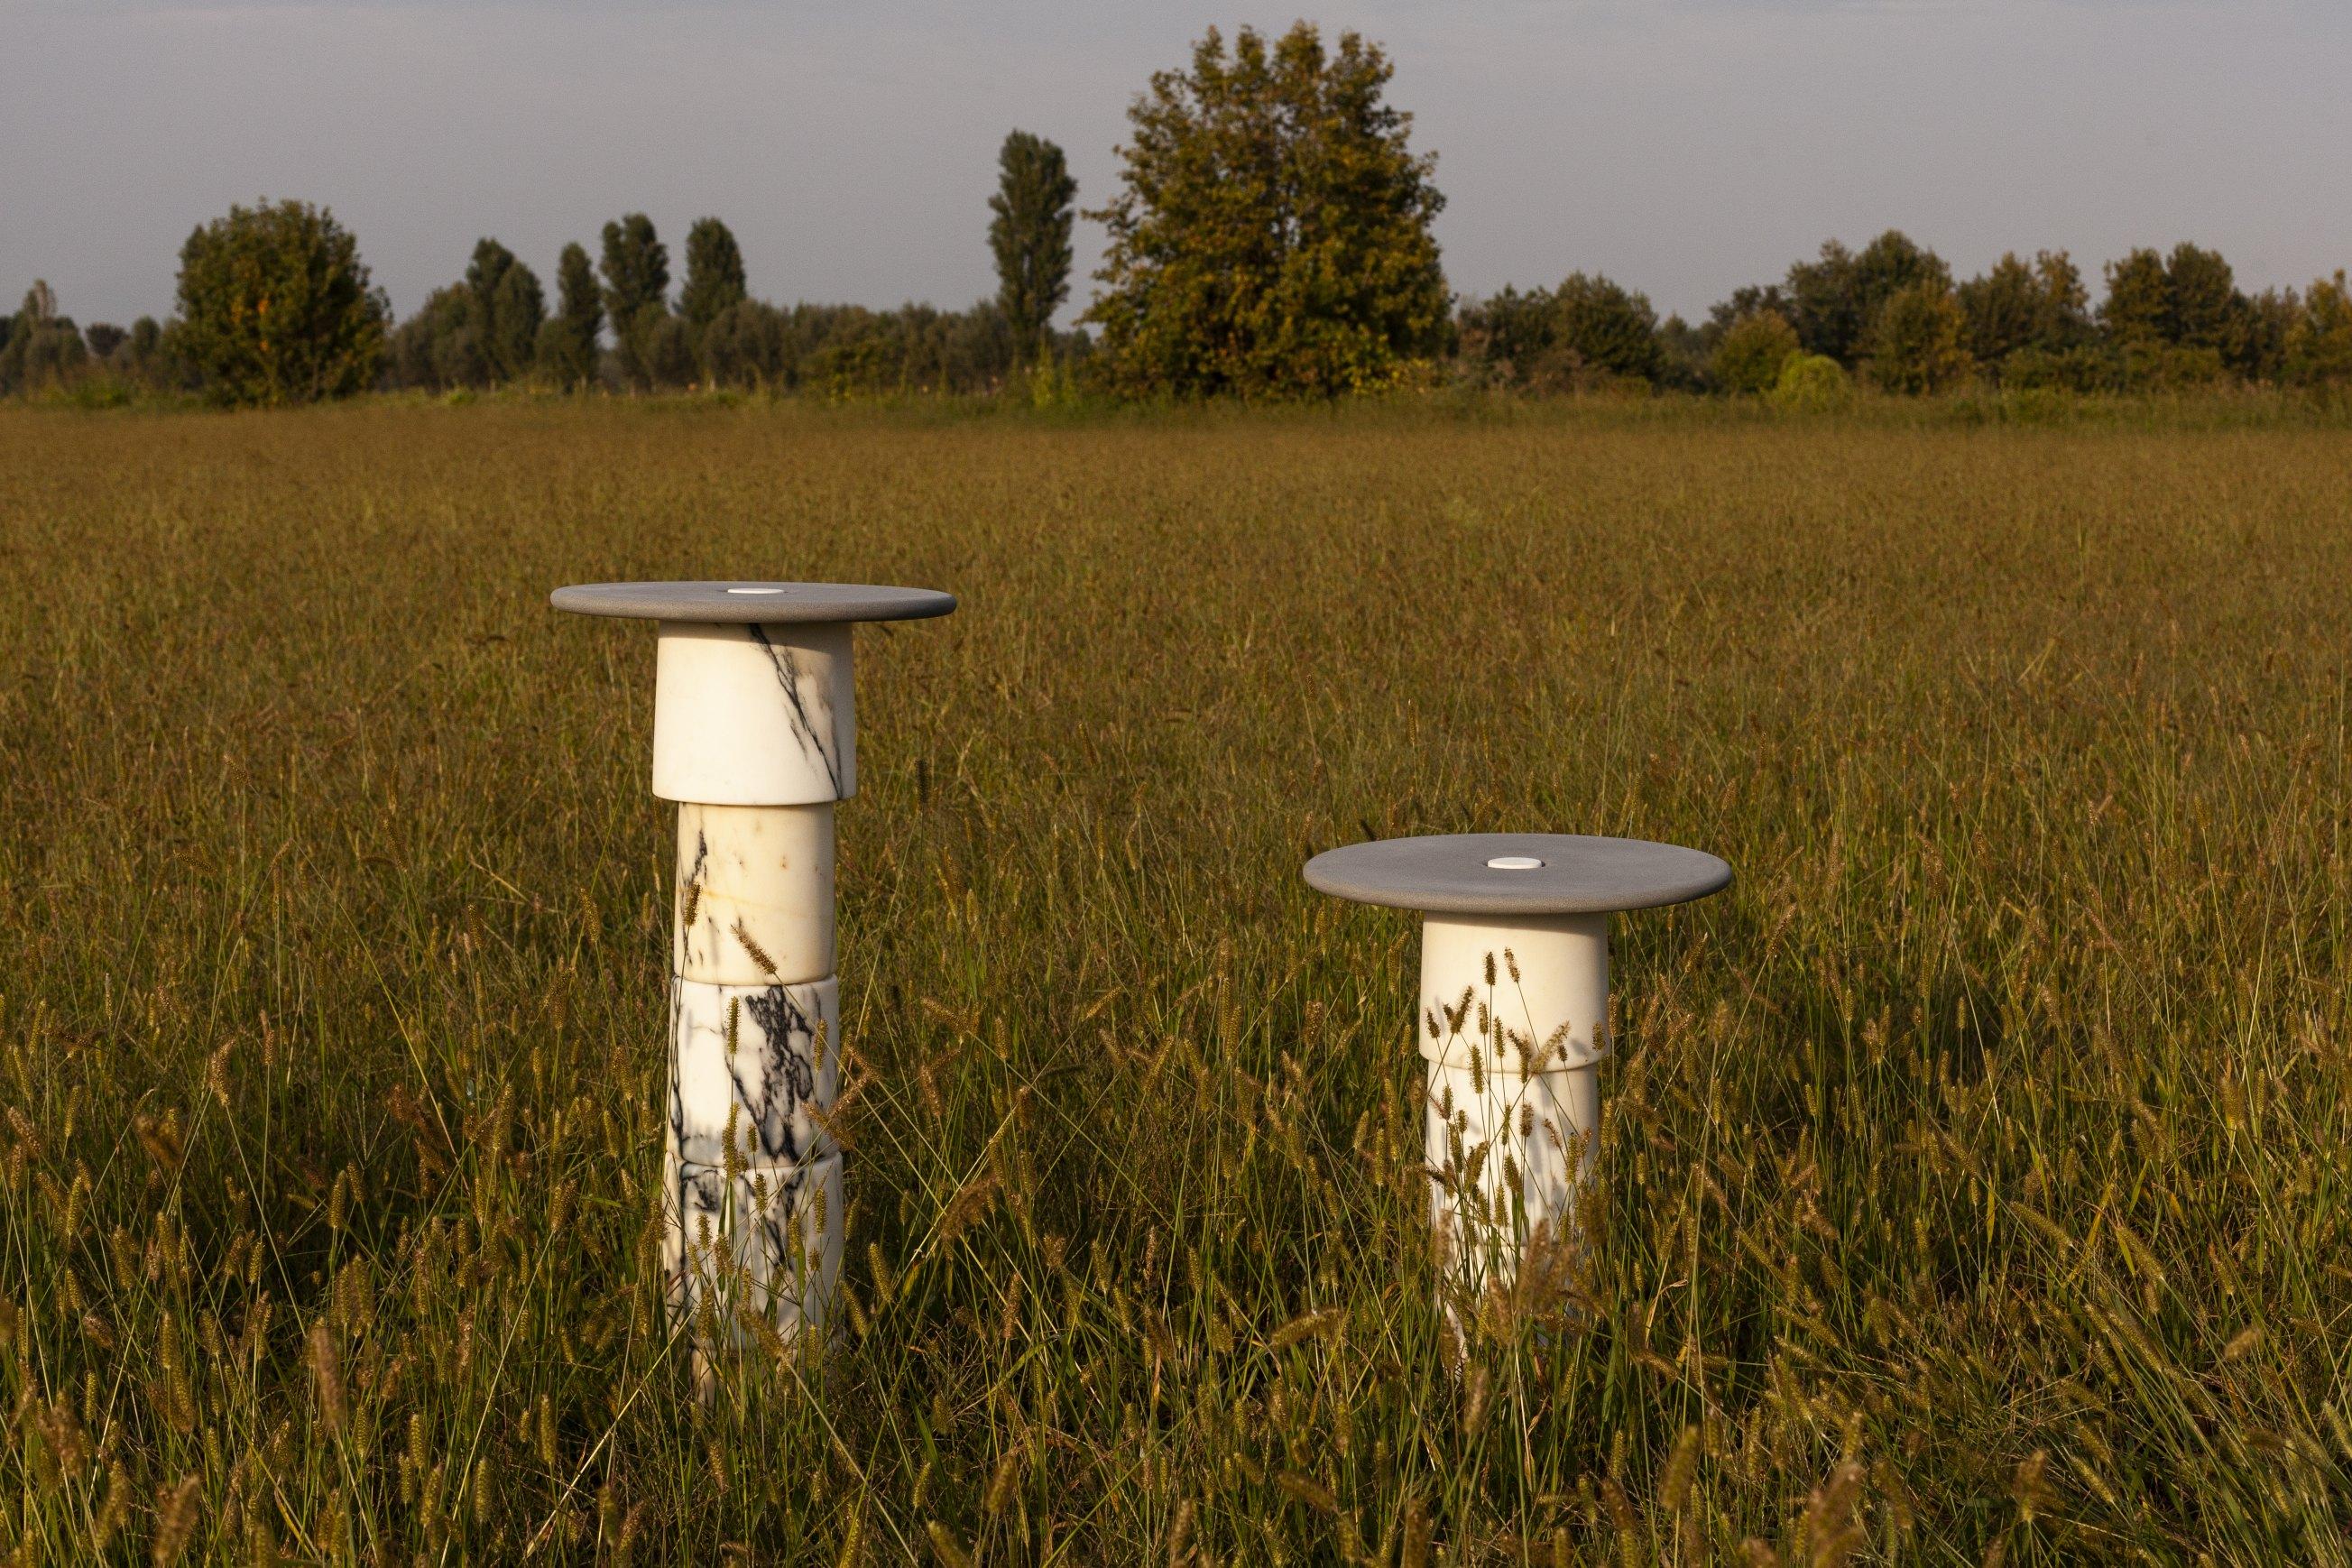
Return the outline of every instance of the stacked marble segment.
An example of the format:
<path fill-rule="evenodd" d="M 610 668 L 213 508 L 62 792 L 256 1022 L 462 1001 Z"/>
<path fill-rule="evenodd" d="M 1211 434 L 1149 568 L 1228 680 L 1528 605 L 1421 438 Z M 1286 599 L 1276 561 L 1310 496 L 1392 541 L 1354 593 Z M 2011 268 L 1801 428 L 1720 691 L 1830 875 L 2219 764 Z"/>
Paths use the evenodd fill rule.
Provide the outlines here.
<path fill-rule="evenodd" d="M 1424 1117 L 1432 1223 L 1441 1247 L 1467 1274 L 1509 1279 L 1522 1252 L 1531 1247 L 1568 1243 L 1576 1191 L 1591 1168 L 1598 1131 L 1598 1064 L 1607 1053 L 1607 915 L 1496 918 L 1433 915 L 1424 922 L 1417 1037 L 1427 1076 Z"/>
<path fill-rule="evenodd" d="M 653 791 L 678 805 L 672 961 L 667 1169 L 674 1216 L 666 1261 L 674 1307 L 699 1321 L 706 1295 L 723 1333 L 740 1338 L 743 1309 L 769 1319 L 788 1337 L 822 1318 L 839 1266 L 842 1240 L 842 1162 L 820 1119 L 835 1103 L 842 1051 L 835 938 L 835 804 L 855 790 L 855 729 L 848 625 L 664 624 L 659 628 Z"/>

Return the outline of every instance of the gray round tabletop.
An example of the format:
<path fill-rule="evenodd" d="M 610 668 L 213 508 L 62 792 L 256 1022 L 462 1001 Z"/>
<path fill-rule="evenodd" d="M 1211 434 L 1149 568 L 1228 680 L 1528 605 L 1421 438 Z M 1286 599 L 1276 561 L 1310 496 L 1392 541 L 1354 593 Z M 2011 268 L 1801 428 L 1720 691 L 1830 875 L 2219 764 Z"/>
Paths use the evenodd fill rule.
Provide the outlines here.
<path fill-rule="evenodd" d="M 1661 907 L 1719 892 L 1733 879 L 1730 866 L 1712 854 L 1665 844 L 1612 837 L 1544 834 L 1470 834 L 1379 840 L 1330 849 L 1308 861 L 1304 879 L 1323 892 L 1355 900 L 1429 913 L 1509 916 L 1599 913 Z"/>
<path fill-rule="evenodd" d="M 940 617 L 955 611 L 958 602 L 952 595 L 928 589 L 827 583 L 745 582 L 662 582 L 576 584 L 557 588 L 549 597 L 554 608 L 585 615 L 701 623 L 798 624 L 884 621 Z"/>

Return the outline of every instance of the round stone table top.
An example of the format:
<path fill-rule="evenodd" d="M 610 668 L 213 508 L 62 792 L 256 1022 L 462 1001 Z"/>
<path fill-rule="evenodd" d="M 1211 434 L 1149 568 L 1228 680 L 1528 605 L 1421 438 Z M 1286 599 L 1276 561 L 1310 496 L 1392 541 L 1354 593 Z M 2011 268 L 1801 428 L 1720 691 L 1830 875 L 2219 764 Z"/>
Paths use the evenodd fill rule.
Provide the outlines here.
<path fill-rule="evenodd" d="M 1303 873 L 1307 883 L 1324 892 L 1349 900 L 1429 913 L 1495 916 L 1588 914 L 1664 906 L 1706 897 L 1730 884 L 1732 868 L 1713 855 L 1673 845 L 1613 837 L 1543 834 L 1472 834 L 1378 840 L 1328 850 L 1309 860 Z"/>
<path fill-rule="evenodd" d="M 748 582 L 649 582 L 573 584 L 553 590 L 549 601 L 557 609 L 586 615 L 696 623 L 803 624 L 901 620 L 943 616 L 957 609 L 954 595 L 929 589 L 828 583 Z"/>

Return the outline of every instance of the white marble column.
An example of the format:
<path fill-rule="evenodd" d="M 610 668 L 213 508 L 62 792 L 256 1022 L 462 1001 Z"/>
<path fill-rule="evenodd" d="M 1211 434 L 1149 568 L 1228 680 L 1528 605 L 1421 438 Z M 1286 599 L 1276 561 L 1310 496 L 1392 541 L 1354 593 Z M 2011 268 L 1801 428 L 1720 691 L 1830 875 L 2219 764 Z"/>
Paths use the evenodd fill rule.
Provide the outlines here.
<path fill-rule="evenodd" d="M 1594 1175 L 1600 1123 L 1599 1064 L 1608 1053 L 1611 915 L 1705 897 L 1729 884 L 1730 868 L 1711 854 L 1644 841 L 1564 835 L 1482 834 L 1381 840 L 1325 851 L 1305 868 L 1307 883 L 1333 896 L 1422 912 L 1423 922 L 1415 1037 L 1424 1067 L 1423 1122 L 1433 1234 L 1456 1279 L 1474 1289 L 1511 1285 L 1538 1249 L 1562 1263 L 1586 1239 L 1578 1232 L 1578 1196 Z"/>
<path fill-rule="evenodd" d="M 1501 918 L 1431 915 L 1423 927 L 1419 1048 L 1425 1064 L 1425 1157 L 1431 1173 L 1431 1221 L 1450 1258 L 1476 1283 L 1513 1278 L 1517 1259 L 1532 1247 L 1570 1245 L 1576 1190 L 1592 1169 L 1598 1127 L 1598 1063 L 1608 1049 L 1608 915 Z"/>
<path fill-rule="evenodd" d="M 745 1342 L 754 1317 L 766 1319 L 788 1342 L 824 1328 L 839 1271 L 845 1218 L 842 1157 L 824 1122 L 836 1100 L 844 1053 L 835 931 L 835 805 L 855 794 L 856 737 L 851 649 L 854 622 L 946 615 L 953 598 L 922 590 L 787 584 L 644 584 L 567 587 L 553 597 L 559 608 L 658 620 L 652 774 L 654 794 L 678 805 L 667 1029 L 663 1264 L 669 1302 L 705 1370 L 711 1352 Z"/>

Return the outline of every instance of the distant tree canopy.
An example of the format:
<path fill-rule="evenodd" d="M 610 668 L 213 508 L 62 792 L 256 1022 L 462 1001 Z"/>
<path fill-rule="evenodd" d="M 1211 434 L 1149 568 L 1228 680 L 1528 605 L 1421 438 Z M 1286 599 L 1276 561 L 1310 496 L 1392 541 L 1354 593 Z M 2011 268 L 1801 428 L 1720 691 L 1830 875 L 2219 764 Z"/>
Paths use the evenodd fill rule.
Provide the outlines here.
<path fill-rule="evenodd" d="M 495 238 L 478 239 L 462 280 L 436 290 L 391 335 L 389 373 L 394 384 L 437 389 L 481 387 L 520 380 L 534 370 L 545 313 L 543 294 L 536 275 Z"/>
<path fill-rule="evenodd" d="M 1759 309 L 1738 318 L 1723 330 L 1715 348 L 1710 366 L 1715 380 L 1726 390 L 1738 394 L 1760 395 L 1770 391 L 1778 384 L 1784 366 L 1802 351 L 1795 330 L 1777 309 Z"/>
<path fill-rule="evenodd" d="M 625 381 L 640 387 L 654 384 L 656 355 L 666 351 L 653 341 L 668 317 L 667 300 L 669 279 L 667 255 L 650 219 L 640 212 L 604 225 L 600 268 L 604 281 L 604 310 L 615 341 L 615 363 Z"/>
<path fill-rule="evenodd" d="M 2305 296 L 2304 307 L 2284 343 L 2284 370 L 2290 380 L 2305 384 L 2352 385 L 2352 288 L 2347 288 L 2346 270 L 2339 269 L 2330 279 L 2315 281 Z"/>
<path fill-rule="evenodd" d="M 2065 252 L 2042 251 L 2031 266 L 2008 252 L 1987 273 L 1959 285 L 1957 298 L 1965 321 L 1964 342 L 1971 356 L 1986 365 L 1997 365 L 2020 351 L 2068 352 L 2090 339 L 2093 328 L 2087 313 L 2087 295 L 2079 271 Z"/>
<path fill-rule="evenodd" d="M 604 310 L 603 297 L 585 249 L 572 242 L 561 252 L 557 275 L 559 297 L 556 311 L 541 327 L 537 357 L 540 369 L 559 385 L 573 389 L 593 384 L 596 378 Z"/>
<path fill-rule="evenodd" d="M 544 295 L 537 276 L 496 240 L 487 237 L 478 241 L 466 274 L 466 284 L 479 327 L 482 347 L 491 380 L 510 382 L 526 374 L 533 364 L 538 336 L 545 316 Z"/>
<path fill-rule="evenodd" d="M 1409 149 L 1410 117 L 1383 100 L 1391 68 L 1382 50 L 1349 32 L 1328 52 L 1316 28 L 1302 23 L 1271 45 L 1253 29 L 1239 31 L 1230 50 L 1213 29 L 1195 47 L 1189 70 L 1160 71 L 1129 110 L 1132 138 L 1121 151 L 1123 188 L 1108 206 L 1090 215 L 1109 229 L 1099 294 L 1086 318 L 1103 329 L 1097 368 L 1110 389 L 1138 395 L 1329 395 L 1393 384 L 1409 361 L 1435 348 L 1449 306 L 1432 225 L 1443 200 L 1431 180 L 1433 161 Z"/>
<path fill-rule="evenodd" d="M 686 247 L 686 275 L 678 303 L 678 312 L 697 332 L 708 327 L 716 317 L 748 298 L 747 274 L 740 248 L 730 228 L 718 217 L 707 216 L 697 220 L 689 229 Z"/>
<path fill-rule="evenodd" d="M 25 297 L 16 315 L 0 331 L 0 392 L 24 392 L 62 384 L 81 368 L 89 356 L 81 335 L 70 319 L 58 313 L 54 294 L 46 280 L 37 280 Z"/>
<path fill-rule="evenodd" d="M 646 307 L 666 305 L 669 279 L 667 255 L 650 219 L 639 212 L 605 224 L 603 230 L 601 269 L 605 315 L 614 324 L 635 320 Z"/>
<path fill-rule="evenodd" d="M 1872 378 L 1881 388 L 1899 393 L 1922 394 L 1941 391 L 1962 381 L 1974 366 L 1963 342 L 1967 321 L 1947 277 L 1922 276 L 1894 292 L 1876 310 L 1871 332 L 1869 365 Z"/>
<path fill-rule="evenodd" d="M 1806 352 L 1832 358 L 1850 368 L 1869 353 L 1879 311 L 1895 294 L 1924 281 L 1949 287 L 1949 269 L 1940 258 L 1896 230 L 1888 230 L 1855 255 L 1835 240 L 1824 244 L 1817 260 L 1791 266 L 1784 286 L 1790 320 Z"/>
<path fill-rule="evenodd" d="M 1487 380 L 1539 393 L 1570 390 L 1622 382 L 1652 384 L 1663 378 L 1666 366 L 1656 315 L 1648 300 L 1600 275 L 1572 274 L 1555 289 L 1522 292 L 1508 287 L 1491 298 L 1465 307 L 1459 317 L 1460 352 L 1465 359 L 1481 363 Z"/>
<path fill-rule="evenodd" d="M 1024 360 L 1033 357 L 1046 340 L 1053 315 L 1067 299 L 1072 256 L 1073 205 L 1077 188 L 1060 146 L 1025 132 L 1014 129 L 1000 148 L 998 189 L 991 197 L 988 238 L 1000 284 L 996 302 L 1010 328 L 1017 352 Z"/>
<path fill-rule="evenodd" d="M 194 230 L 182 250 L 174 347 L 209 396 L 226 403 L 273 405 L 344 395 L 369 386 L 383 355 L 391 310 L 373 287 L 352 237 L 324 209 L 297 201 L 232 207 L 227 216 Z"/>
<path fill-rule="evenodd" d="M 1332 48 L 1303 21 L 1280 37 L 1207 31 L 1182 68 L 1156 73 L 1130 107 L 1118 192 L 1094 216 L 1109 230 L 1097 295 L 1085 316 L 1101 341 L 1051 326 L 1069 293 L 1076 186 L 1061 147 L 1019 129 L 1002 142 L 987 232 L 999 289 L 968 310 L 772 304 L 751 298 L 743 252 L 727 224 L 706 215 L 689 226 L 675 310 L 668 255 L 649 216 L 633 212 L 603 226 L 598 257 L 576 242 L 562 248 L 551 315 L 538 276 L 494 237 L 478 240 L 462 278 L 433 291 L 396 331 L 350 235 L 325 210 L 295 201 L 238 208 L 192 234 L 182 251 L 177 318 L 77 328 L 42 281 L 0 323 L 0 394 L 49 392 L 103 405 L 143 387 L 235 403 L 296 403 L 378 385 L 458 390 L 531 380 L 541 387 L 765 390 L 845 399 L 927 392 L 1019 394 L 1049 405 L 1083 393 L 1122 397 L 1302 397 L 1438 384 L 1544 394 L 1609 388 L 1728 392 L 1792 410 L 1843 406 L 1863 388 L 1914 395 L 1979 385 L 2095 394 L 2160 391 L 2222 383 L 2352 388 L 2352 302 L 2344 274 L 2249 295 L 2221 254 L 2192 244 L 2138 248 L 2106 264 L 2097 309 L 2067 252 L 2011 253 L 1962 282 L 1933 250 L 1891 227 L 1856 250 L 1832 237 L 1777 281 L 1740 286 L 1695 322 L 1659 317 L 1645 295 L 1597 272 L 1572 271 L 1556 285 L 1456 300 L 1447 292 L 1434 237 L 1433 156 L 1412 150 L 1411 117 L 1386 101 L 1392 71 L 1381 47 L 1346 32 Z"/>

